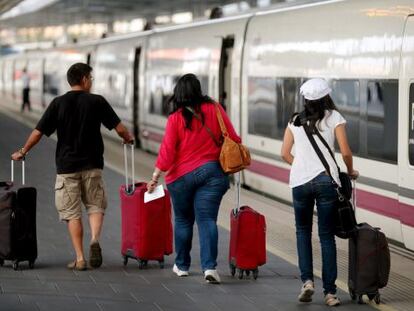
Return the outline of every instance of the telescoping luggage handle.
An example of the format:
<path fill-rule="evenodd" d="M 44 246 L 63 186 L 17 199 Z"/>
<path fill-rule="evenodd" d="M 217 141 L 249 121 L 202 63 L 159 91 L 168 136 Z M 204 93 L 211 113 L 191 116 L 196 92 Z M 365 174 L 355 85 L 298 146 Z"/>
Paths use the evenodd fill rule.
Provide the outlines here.
<path fill-rule="evenodd" d="M 22 162 L 22 185 L 25 185 L 25 160 L 23 157 Z M 13 184 L 14 180 L 14 160 L 11 160 L 11 181 Z"/>
<path fill-rule="evenodd" d="M 240 195 L 241 191 L 240 180 L 240 172 L 236 172 L 238 173 L 234 174 L 235 178 L 236 189 L 235 193 L 236 197 L 236 206 L 233 210 L 233 214 L 236 215 L 237 215 L 238 212 L 240 207 Z"/>
<path fill-rule="evenodd" d="M 135 177 L 135 173 L 134 154 L 134 144 L 132 143 L 133 144 L 124 144 L 124 159 L 125 179 L 125 188 L 126 192 L 131 193 L 133 193 L 135 190 L 135 182 L 134 184 Z M 131 178 L 132 190 L 131 192 L 128 186 L 129 185 L 128 180 L 128 164 L 127 149 L 127 145 L 129 145 L 131 148 L 131 163 L 132 171 Z"/>

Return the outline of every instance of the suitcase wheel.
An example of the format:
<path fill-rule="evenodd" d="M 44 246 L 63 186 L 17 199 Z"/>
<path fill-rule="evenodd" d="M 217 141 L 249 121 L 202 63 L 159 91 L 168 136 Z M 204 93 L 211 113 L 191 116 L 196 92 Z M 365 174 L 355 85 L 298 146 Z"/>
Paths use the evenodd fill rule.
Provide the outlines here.
<path fill-rule="evenodd" d="M 139 265 L 139 269 L 143 269 L 147 267 L 148 263 L 148 261 L 146 260 L 138 260 Z"/>
<path fill-rule="evenodd" d="M 34 269 L 34 267 L 35 261 L 29 261 L 29 267 L 30 269 Z"/>
<path fill-rule="evenodd" d="M 128 257 L 127 256 L 123 256 L 123 265 L 126 266 L 128 262 Z"/>
<path fill-rule="evenodd" d="M 259 271 L 260 270 L 257 269 L 253 270 L 253 278 L 256 280 L 258 276 L 259 272 Z"/>
<path fill-rule="evenodd" d="M 364 304 L 363 297 L 363 295 L 361 294 L 359 295 L 358 296 L 358 304 Z"/>
<path fill-rule="evenodd" d="M 0 266 L 2 267 L 4 264 L 4 260 L 2 259 L 0 259 Z"/>
<path fill-rule="evenodd" d="M 163 258 L 162 260 L 159 260 L 159 263 L 160 269 L 164 269 L 165 265 Z"/>
<path fill-rule="evenodd" d="M 243 276 L 244 270 L 240 269 L 238 271 L 238 277 L 239 279 L 243 279 Z"/>
<path fill-rule="evenodd" d="M 381 303 L 380 293 L 377 293 L 374 298 L 374 300 L 377 305 Z"/>
<path fill-rule="evenodd" d="M 17 269 L 18 271 L 19 263 L 18 261 L 14 261 L 13 264 L 13 268 L 16 272 Z"/>
<path fill-rule="evenodd" d="M 235 276 L 236 272 L 236 267 L 232 264 L 230 262 L 229 268 L 230 266 L 230 272 L 233 278 Z"/>
<path fill-rule="evenodd" d="M 349 288 L 349 293 L 352 300 L 355 301 L 357 298 L 357 296 L 353 290 Z"/>

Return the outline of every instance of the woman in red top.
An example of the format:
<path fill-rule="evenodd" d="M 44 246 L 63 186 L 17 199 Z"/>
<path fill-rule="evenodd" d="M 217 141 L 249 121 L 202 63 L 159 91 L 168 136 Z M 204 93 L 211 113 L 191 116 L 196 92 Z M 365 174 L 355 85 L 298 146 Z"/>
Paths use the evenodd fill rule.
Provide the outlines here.
<path fill-rule="evenodd" d="M 206 281 L 212 283 L 220 283 L 220 278 L 216 270 L 217 249 L 218 243 L 217 216 L 221 200 L 229 187 L 228 176 L 224 174 L 219 162 L 221 132 L 216 113 L 216 106 L 219 107 L 229 134 L 230 138 L 239 143 L 241 142 L 223 108 L 207 96 L 202 95 L 200 82 L 194 74 L 186 74 L 179 79 L 174 89 L 174 93 L 171 99 L 173 106 L 173 111 L 168 118 L 164 137 L 159 152 L 152 179 L 148 184 L 148 190 L 152 192 L 158 182 L 161 172 L 166 172 L 165 180 L 172 199 L 175 217 L 175 244 L 176 256 L 173 271 L 179 276 L 188 276 L 191 260 L 190 253 L 192 242 L 194 220 L 196 221 L 199 233 L 201 264 Z"/>

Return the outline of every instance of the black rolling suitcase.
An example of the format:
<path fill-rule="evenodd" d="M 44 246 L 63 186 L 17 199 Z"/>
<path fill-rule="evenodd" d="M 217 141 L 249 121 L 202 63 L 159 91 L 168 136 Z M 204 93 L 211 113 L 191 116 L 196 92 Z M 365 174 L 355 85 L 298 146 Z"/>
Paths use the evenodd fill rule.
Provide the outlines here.
<path fill-rule="evenodd" d="M 367 295 L 370 300 L 374 299 L 377 304 L 381 303 L 379 289 L 385 287 L 388 281 L 390 270 L 390 253 L 385 235 L 379 228 L 375 228 L 366 223 L 360 223 L 356 228 L 353 235 L 349 240 L 349 269 L 348 282 L 349 292 L 353 300 L 358 300 L 358 303 L 363 303 L 362 296 Z"/>
<path fill-rule="evenodd" d="M 29 267 L 33 269 L 37 254 L 36 217 L 36 201 L 37 193 L 35 188 L 24 186 L 25 182 L 24 171 L 24 161 L 22 161 L 22 187 L 16 189 L 13 185 L 14 175 L 14 164 L 12 160 L 11 178 L 11 182 L 0 182 L 0 265 L 3 266 L 5 260 L 13 261 L 13 269 L 17 270 L 20 262 L 25 261 L 29 261 Z"/>

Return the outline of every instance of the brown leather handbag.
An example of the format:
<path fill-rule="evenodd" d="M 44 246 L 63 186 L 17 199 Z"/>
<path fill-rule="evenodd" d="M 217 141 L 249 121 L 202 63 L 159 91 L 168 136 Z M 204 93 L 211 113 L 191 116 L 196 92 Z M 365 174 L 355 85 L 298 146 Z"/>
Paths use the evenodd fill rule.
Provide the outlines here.
<path fill-rule="evenodd" d="M 221 148 L 220 156 L 219 161 L 224 172 L 228 174 L 232 174 L 240 171 L 250 165 L 251 160 L 249 151 L 247 147 L 232 140 L 229 136 L 220 111 L 217 103 L 215 105 L 217 118 L 221 129 L 223 139 L 222 143 L 218 142 L 210 128 L 203 124 L 203 126 L 207 131 L 212 138 L 216 145 Z M 185 107 L 201 122 L 202 122 L 201 118 L 191 107 Z"/>
<path fill-rule="evenodd" d="M 218 120 L 222 133 L 223 139 L 223 143 L 221 149 L 219 160 L 222 168 L 224 172 L 230 174 L 235 173 L 242 170 L 250 165 L 251 160 L 250 153 L 247 147 L 232 140 L 229 136 L 225 124 L 217 103 L 215 105 Z"/>

